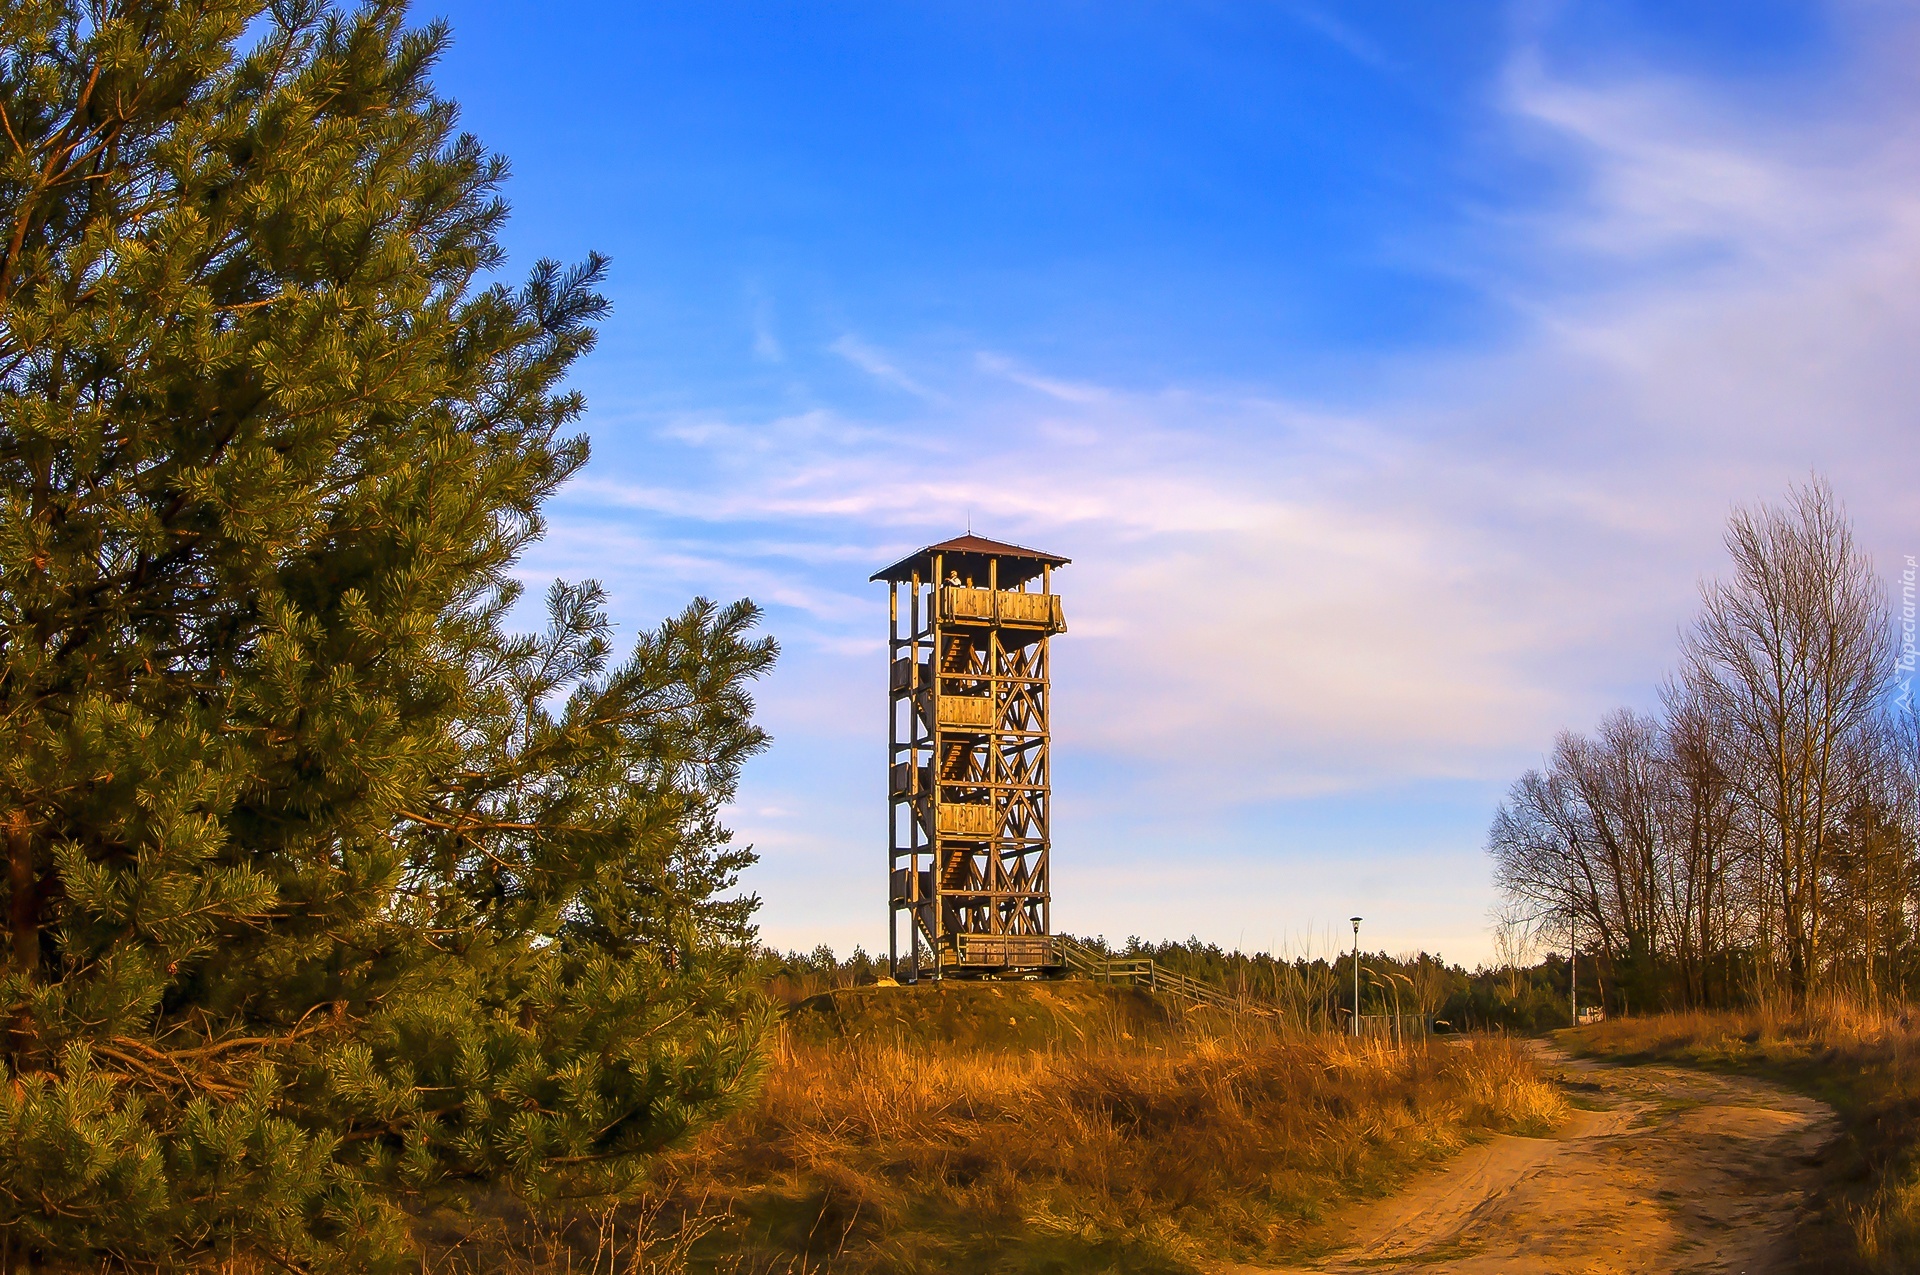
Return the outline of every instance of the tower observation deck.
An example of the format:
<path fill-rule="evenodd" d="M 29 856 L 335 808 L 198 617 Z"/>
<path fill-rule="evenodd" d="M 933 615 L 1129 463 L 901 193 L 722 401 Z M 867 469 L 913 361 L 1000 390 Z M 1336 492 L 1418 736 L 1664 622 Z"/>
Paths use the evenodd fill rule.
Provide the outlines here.
<path fill-rule="evenodd" d="M 1056 964 L 1050 929 L 1049 639 L 1066 630 L 1061 600 L 1052 590 L 1052 571 L 1069 559 L 970 535 L 926 547 L 871 577 L 890 585 L 889 928 L 892 969 L 909 977 L 1043 970 Z M 908 960 L 901 961 L 899 922 L 907 917 Z"/>

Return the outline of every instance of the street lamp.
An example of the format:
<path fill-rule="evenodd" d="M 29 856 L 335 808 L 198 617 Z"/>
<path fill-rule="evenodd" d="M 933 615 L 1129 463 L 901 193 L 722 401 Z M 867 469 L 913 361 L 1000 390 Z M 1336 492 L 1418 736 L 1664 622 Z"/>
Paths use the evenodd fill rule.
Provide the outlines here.
<path fill-rule="evenodd" d="M 1568 925 L 1570 992 L 1570 1025 L 1576 1029 L 1580 1024 L 1577 1003 L 1577 914 L 1575 894 L 1575 882 L 1572 864 L 1569 860 Z"/>
<path fill-rule="evenodd" d="M 1577 1028 L 1580 1024 L 1579 1013 L 1577 1005 L 1577 936 L 1576 932 L 1577 914 L 1569 910 L 1569 958 L 1570 980 L 1570 1013 L 1572 1025 Z"/>
<path fill-rule="evenodd" d="M 1360 969 L 1358 939 L 1358 933 L 1362 917 L 1356 916 L 1351 918 L 1353 929 L 1353 981 L 1354 985 L 1353 1002 L 1353 1013 L 1351 1025 L 1351 1034 L 1357 1039 L 1360 1035 Z"/>

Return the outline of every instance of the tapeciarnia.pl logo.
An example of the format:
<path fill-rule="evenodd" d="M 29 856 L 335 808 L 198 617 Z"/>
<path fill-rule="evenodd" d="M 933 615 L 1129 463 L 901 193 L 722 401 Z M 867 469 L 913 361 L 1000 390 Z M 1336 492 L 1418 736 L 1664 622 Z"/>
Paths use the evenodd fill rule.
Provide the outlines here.
<path fill-rule="evenodd" d="M 1901 638 L 1899 655 L 1896 664 L 1900 691 L 1896 702 L 1903 711 L 1911 708 L 1913 675 L 1916 667 L 1916 584 L 1917 564 L 1915 555 L 1907 555 L 1901 578 L 1901 597 L 1900 620 Z"/>

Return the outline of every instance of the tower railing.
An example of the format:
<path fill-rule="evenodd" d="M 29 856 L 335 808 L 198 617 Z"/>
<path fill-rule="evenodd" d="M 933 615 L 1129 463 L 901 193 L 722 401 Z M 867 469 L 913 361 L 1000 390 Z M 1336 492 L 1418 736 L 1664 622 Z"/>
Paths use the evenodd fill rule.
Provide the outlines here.
<path fill-rule="evenodd" d="M 1094 981 L 1145 988 L 1152 993 L 1235 1013 L 1269 1014 L 1273 1011 L 1215 985 L 1166 969 L 1148 957 L 1111 957 L 1068 936 L 1056 935 L 1053 940 L 1059 963 L 1072 972 Z"/>

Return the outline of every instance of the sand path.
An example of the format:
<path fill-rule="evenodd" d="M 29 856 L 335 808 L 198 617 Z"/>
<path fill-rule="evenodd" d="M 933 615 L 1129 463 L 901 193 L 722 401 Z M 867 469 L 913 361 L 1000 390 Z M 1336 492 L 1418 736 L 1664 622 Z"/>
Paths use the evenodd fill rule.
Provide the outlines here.
<path fill-rule="evenodd" d="M 1315 1263 L 1283 1272 L 1456 1272 L 1460 1275 L 1591 1275 L 1638 1272 L 1760 1274 L 1796 1270 L 1792 1231 L 1813 1183 L 1822 1148 L 1836 1132 L 1832 1109 L 1766 1082 L 1656 1066 L 1613 1066 L 1551 1054 L 1574 1098 L 1600 1109 L 1579 1111 L 1557 1138 L 1501 1137 L 1466 1151 L 1396 1196 L 1365 1207 L 1348 1246 Z M 1280 1268 L 1236 1267 L 1237 1275 L 1272 1275 Z"/>

